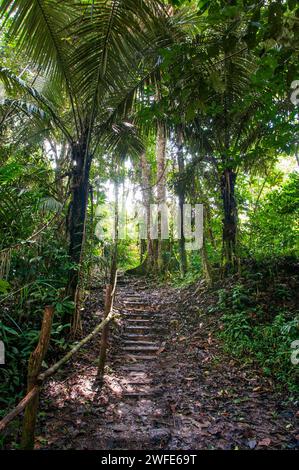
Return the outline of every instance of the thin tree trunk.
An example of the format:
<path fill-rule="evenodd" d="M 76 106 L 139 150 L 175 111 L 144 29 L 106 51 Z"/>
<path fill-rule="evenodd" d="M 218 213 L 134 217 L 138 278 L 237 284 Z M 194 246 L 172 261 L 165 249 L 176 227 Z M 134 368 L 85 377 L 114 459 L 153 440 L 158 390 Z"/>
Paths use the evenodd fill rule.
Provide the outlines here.
<path fill-rule="evenodd" d="M 209 227 L 209 222 L 206 217 L 207 210 L 205 206 L 204 205 L 203 224 L 203 244 L 201 250 L 202 263 L 203 267 L 203 272 L 208 286 L 212 286 L 213 280 L 212 275 L 212 271 L 208 256 L 206 242 L 206 235 L 208 231 Z"/>
<path fill-rule="evenodd" d="M 150 166 L 146 158 L 146 154 L 142 153 L 140 161 L 141 169 L 141 178 L 142 192 L 143 204 L 145 209 L 146 227 L 146 233 L 147 239 L 146 243 L 147 247 L 147 254 L 146 267 L 147 271 L 151 271 L 155 263 L 153 241 L 151 238 L 151 215 L 150 206 L 153 201 L 153 197 L 151 184 L 150 171 Z"/>
<path fill-rule="evenodd" d="M 236 247 L 237 225 L 237 206 L 235 196 L 236 173 L 230 168 L 226 168 L 221 177 L 221 187 L 223 206 L 224 213 L 223 224 L 223 249 L 224 265 L 226 272 L 233 270 L 236 264 Z"/>
<path fill-rule="evenodd" d="M 166 213 L 162 217 L 162 212 L 166 207 L 166 131 L 164 122 L 158 121 L 157 132 L 156 154 L 157 162 L 157 200 L 159 208 L 158 217 L 158 233 L 157 254 L 156 252 L 158 268 L 161 273 L 165 270 L 165 266 L 164 253 L 167 247 L 167 240 L 162 240 L 162 230 L 163 232 L 162 224 L 168 223 L 166 219 Z"/>
<path fill-rule="evenodd" d="M 184 215 L 185 193 L 185 187 L 184 176 L 185 164 L 183 152 L 183 138 L 181 129 L 178 129 L 177 134 L 177 155 L 179 174 L 180 181 L 178 187 L 179 208 L 180 214 L 180 234 L 179 245 L 180 265 L 182 276 L 184 276 L 187 272 L 188 267 L 187 262 L 187 257 L 185 245 L 184 222 Z"/>
<path fill-rule="evenodd" d="M 208 199 L 206 199 L 205 204 L 205 215 L 207 223 L 207 229 L 212 246 L 216 251 L 217 247 L 213 231 L 212 227 L 212 223 L 211 210 Z"/>
<path fill-rule="evenodd" d="M 69 148 L 66 139 L 62 141 L 60 152 L 59 150 L 58 152 L 56 143 L 49 140 L 50 145 L 55 159 L 55 178 L 54 183 L 56 191 L 58 198 L 58 200 L 62 202 L 64 200 L 65 196 L 66 189 L 64 183 L 64 176 L 68 176 L 63 174 L 65 170 L 65 165 L 68 158 Z"/>
<path fill-rule="evenodd" d="M 140 239 L 140 246 L 139 244 L 140 250 L 140 264 L 142 264 L 145 256 L 147 255 L 147 245 L 146 240 L 142 239 Z"/>

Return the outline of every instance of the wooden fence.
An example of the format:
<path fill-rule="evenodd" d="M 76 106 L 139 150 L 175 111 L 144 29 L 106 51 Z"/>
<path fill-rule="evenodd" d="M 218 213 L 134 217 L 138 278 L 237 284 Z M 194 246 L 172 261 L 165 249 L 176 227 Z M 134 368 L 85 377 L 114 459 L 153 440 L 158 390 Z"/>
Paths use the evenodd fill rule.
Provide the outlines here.
<path fill-rule="evenodd" d="M 10 413 L 7 414 L 0 422 L 0 432 L 25 409 L 22 428 L 21 449 L 33 449 L 34 445 L 34 437 L 36 421 L 38 410 L 40 390 L 44 381 L 58 371 L 62 365 L 66 363 L 79 349 L 87 343 L 109 324 L 112 319 L 116 317 L 111 307 L 100 324 L 95 327 L 92 332 L 83 339 L 77 344 L 64 356 L 52 366 L 45 371 L 40 373 L 41 366 L 47 351 L 49 343 L 54 312 L 53 306 L 47 306 L 44 311 L 44 315 L 38 343 L 36 348 L 32 353 L 29 360 L 27 382 L 27 394 Z"/>

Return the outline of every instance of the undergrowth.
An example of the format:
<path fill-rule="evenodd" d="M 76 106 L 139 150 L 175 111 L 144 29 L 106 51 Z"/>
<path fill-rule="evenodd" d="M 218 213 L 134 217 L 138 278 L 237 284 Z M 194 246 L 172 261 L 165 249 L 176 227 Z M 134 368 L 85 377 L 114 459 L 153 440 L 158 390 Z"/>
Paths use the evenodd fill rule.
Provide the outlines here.
<path fill-rule="evenodd" d="M 277 389 L 288 389 L 292 395 L 299 391 L 298 383 L 299 373 L 299 365 L 292 360 L 296 355 L 293 342 L 299 339 L 299 315 L 296 309 L 297 293 L 297 276 L 293 273 L 291 265 L 286 265 L 278 273 L 274 263 L 269 263 L 265 266 L 261 265 L 256 273 L 248 270 L 245 274 L 237 283 L 233 283 L 218 290 L 218 300 L 216 309 L 222 313 L 221 319 L 222 323 L 219 335 L 222 341 L 226 352 L 246 363 L 255 363 L 260 367 L 265 375 L 271 377 Z"/>

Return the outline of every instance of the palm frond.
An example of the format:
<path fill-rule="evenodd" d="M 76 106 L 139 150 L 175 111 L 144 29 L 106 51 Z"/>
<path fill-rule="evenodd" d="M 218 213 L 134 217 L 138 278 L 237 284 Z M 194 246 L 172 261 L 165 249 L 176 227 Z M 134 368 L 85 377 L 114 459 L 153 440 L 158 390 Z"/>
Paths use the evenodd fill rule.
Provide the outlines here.
<path fill-rule="evenodd" d="M 37 205 L 39 210 L 43 212 L 56 212 L 60 211 L 63 205 L 63 204 L 53 197 L 51 196 L 46 196 L 48 197 L 43 197 L 43 198 L 39 200 Z"/>
<path fill-rule="evenodd" d="M 141 138 L 138 134 L 136 129 L 132 123 L 128 122 L 121 122 L 117 124 L 114 124 L 110 127 L 102 127 L 101 142 L 101 147 L 102 151 L 111 152 L 116 153 L 121 158 L 127 156 L 134 158 L 139 157 L 142 151 L 144 151 L 144 144 Z"/>
<path fill-rule="evenodd" d="M 75 99 L 73 83 L 73 76 L 69 64 L 70 44 L 73 40 L 69 27 L 81 13 L 76 2 L 69 0 L 60 1 L 50 0 L 2 0 L 0 8 L 0 17 L 9 18 L 14 20 L 10 22 L 9 31 L 9 35 L 16 40 L 17 49 L 30 58 L 33 67 L 37 68 L 39 72 L 50 77 L 53 82 L 58 82 L 60 86 L 67 90 L 73 106 L 74 118 L 77 124 L 77 113 L 74 103 Z"/>
<path fill-rule="evenodd" d="M 30 86 L 23 80 L 18 77 L 7 68 L 3 67 L 0 67 L 0 80 L 3 84 L 8 95 L 12 95 L 19 94 L 24 96 L 28 96 L 37 102 L 41 107 L 51 118 L 58 127 L 71 142 L 72 138 L 68 130 L 53 107 L 51 102 L 41 93 L 37 91 L 34 87 Z"/>
<path fill-rule="evenodd" d="M 79 39 L 76 44 L 75 52 L 72 57 L 72 67 L 77 78 L 76 83 L 76 91 L 82 98 L 85 103 L 89 103 L 92 109 L 99 108 L 101 113 L 104 104 L 108 96 L 120 90 L 126 90 L 126 84 L 138 79 L 139 73 L 153 57 L 157 60 L 159 47 L 165 46 L 171 42 L 179 29 L 174 27 L 175 21 L 168 17 L 161 3 L 157 1 L 141 0 L 99 0 L 94 2 L 92 21 L 87 13 L 79 23 L 75 33 Z"/>

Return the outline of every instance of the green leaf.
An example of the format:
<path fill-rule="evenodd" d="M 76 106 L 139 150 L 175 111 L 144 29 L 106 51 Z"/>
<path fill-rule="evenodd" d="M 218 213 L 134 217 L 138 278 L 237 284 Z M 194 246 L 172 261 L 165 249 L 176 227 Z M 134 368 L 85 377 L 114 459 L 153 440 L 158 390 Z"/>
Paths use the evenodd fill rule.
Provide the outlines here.
<path fill-rule="evenodd" d="M 6 280 L 0 279 L 0 294 L 6 294 L 9 288 L 10 288 L 10 284 Z"/>

